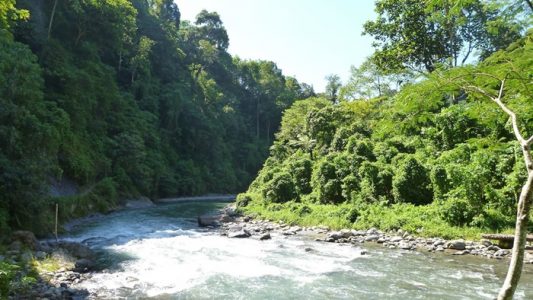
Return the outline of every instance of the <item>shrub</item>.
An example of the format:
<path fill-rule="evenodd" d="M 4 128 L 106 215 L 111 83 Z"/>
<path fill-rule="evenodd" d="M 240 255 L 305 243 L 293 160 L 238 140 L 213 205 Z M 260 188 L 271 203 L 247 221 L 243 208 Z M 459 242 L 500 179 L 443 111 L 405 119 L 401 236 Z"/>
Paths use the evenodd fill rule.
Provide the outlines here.
<path fill-rule="evenodd" d="M 450 189 L 450 184 L 446 170 L 441 166 L 436 165 L 431 171 L 430 177 L 434 193 L 434 198 L 439 200 L 444 198 L 444 196 Z"/>
<path fill-rule="evenodd" d="M 293 182 L 290 174 L 286 172 L 281 172 L 274 175 L 274 176 L 270 181 L 266 183 L 263 189 L 263 195 L 267 201 L 278 203 L 283 203 L 295 199 L 297 196 L 294 183 Z"/>
<path fill-rule="evenodd" d="M 313 182 L 314 186 L 318 188 L 318 195 L 320 202 L 325 203 L 341 203 L 344 199 L 342 195 L 341 181 L 337 177 L 335 164 L 326 159 L 316 164 L 313 173 Z"/>
<path fill-rule="evenodd" d="M 306 157 L 302 157 L 302 158 L 289 162 L 289 166 L 293 181 L 295 185 L 296 191 L 299 195 L 309 194 L 312 190 L 311 183 L 310 185 L 312 173 L 312 161 Z"/>
<path fill-rule="evenodd" d="M 433 193 L 430 186 L 431 183 L 426 169 L 413 157 L 409 156 L 403 161 L 394 175 L 392 183 L 393 189 L 393 195 L 396 202 L 401 203 L 412 203 L 418 205 L 428 204 L 432 202 L 433 197 Z"/>
<path fill-rule="evenodd" d="M 352 197 L 352 193 L 359 191 L 360 187 L 360 185 L 359 187 L 360 179 L 352 174 L 347 175 L 349 176 L 343 177 L 341 189 L 342 187 L 342 194 L 345 199 L 351 199 Z"/>
<path fill-rule="evenodd" d="M 477 213 L 467 200 L 459 198 L 449 198 L 448 200 L 444 201 L 440 208 L 442 217 L 448 223 L 453 226 L 462 226 L 470 224 Z"/>
<path fill-rule="evenodd" d="M 252 200 L 252 199 L 248 194 L 242 193 L 238 195 L 236 199 L 236 204 L 237 208 L 240 208 L 248 206 Z"/>

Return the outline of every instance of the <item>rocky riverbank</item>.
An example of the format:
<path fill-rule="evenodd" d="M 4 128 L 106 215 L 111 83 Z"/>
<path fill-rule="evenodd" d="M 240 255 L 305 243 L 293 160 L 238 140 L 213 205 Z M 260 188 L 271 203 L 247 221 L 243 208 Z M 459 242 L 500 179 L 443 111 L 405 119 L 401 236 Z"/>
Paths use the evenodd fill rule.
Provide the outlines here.
<path fill-rule="evenodd" d="M 332 243 L 351 244 L 360 246 L 366 243 L 375 243 L 391 249 L 398 249 L 414 251 L 439 252 L 454 255 L 473 255 L 493 259 L 505 259 L 510 257 L 511 251 L 493 243 L 489 240 L 471 241 L 459 239 L 455 240 L 447 240 L 440 238 L 426 238 L 418 237 L 414 234 L 400 230 L 384 232 L 374 228 L 366 230 L 354 230 L 346 229 L 335 231 L 323 226 L 306 227 L 294 226 L 280 222 L 254 219 L 249 216 L 238 216 L 233 207 L 227 207 L 212 225 L 221 224 L 220 228 L 221 234 L 233 238 L 255 238 L 261 240 L 269 239 L 274 235 L 288 236 L 299 235 L 305 235 L 317 241 Z M 533 247 L 528 247 L 525 257 L 525 263 L 533 264 Z"/>
<path fill-rule="evenodd" d="M 7 295 L 7 299 L 82 299 L 88 296 L 88 291 L 72 287 L 76 284 L 91 277 L 89 272 L 95 269 L 95 255 L 91 249 L 81 244 L 63 241 L 38 241 L 32 232 L 26 231 L 15 231 L 12 235 L 6 250 L 0 257 L 0 263 L 17 267 L 12 268 L 11 293 Z"/>

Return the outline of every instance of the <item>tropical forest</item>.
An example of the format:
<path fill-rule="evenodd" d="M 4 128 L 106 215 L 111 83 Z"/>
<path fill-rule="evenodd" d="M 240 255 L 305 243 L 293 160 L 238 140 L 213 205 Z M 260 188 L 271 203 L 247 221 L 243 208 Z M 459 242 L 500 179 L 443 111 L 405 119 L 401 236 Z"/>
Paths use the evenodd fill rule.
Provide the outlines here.
<path fill-rule="evenodd" d="M 286 8 L 298 21 L 287 20 L 273 1 L 201 0 L 192 14 L 192 0 L 0 0 L 0 299 L 457 299 L 533 299 L 533 150 L 533 3 L 528 0 L 434 0 L 296 1 Z M 323 54 L 300 53 L 315 72 L 298 72 L 291 64 L 273 62 L 275 45 L 288 56 L 290 40 L 311 39 Z M 358 55 L 359 64 L 343 63 L 344 75 L 329 71 L 324 77 L 319 66 L 332 67 L 345 40 L 365 38 L 369 55 Z M 307 20 L 326 28 L 344 15 L 368 8 L 370 12 L 345 36 L 332 30 L 329 34 L 339 45 L 325 43 Z M 253 40 L 238 40 L 247 29 L 264 41 L 248 55 L 240 55 Z M 246 22 L 249 17 L 264 25 L 264 30 Z M 271 31 L 284 39 L 269 41 Z M 272 13 L 266 25 L 259 16 Z M 316 13 L 325 19 L 304 18 Z"/>

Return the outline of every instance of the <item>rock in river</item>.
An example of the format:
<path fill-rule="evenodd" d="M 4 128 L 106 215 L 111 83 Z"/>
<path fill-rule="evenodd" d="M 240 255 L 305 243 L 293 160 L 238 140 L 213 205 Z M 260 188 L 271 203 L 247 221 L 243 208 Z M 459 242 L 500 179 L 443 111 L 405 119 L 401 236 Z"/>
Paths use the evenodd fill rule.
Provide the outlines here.
<path fill-rule="evenodd" d="M 271 237 L 270 233 L 266 233 L 262 235 L 259 237 L 259 240 L 267 240 L 271 239 Z"/>
<path fill-rule="evenodd" d="M 244 230 L 239 230 L 241 231 L 234 231 L 228 232 L 227 236 L 230 238 L 247 238 L 251 236 L 251 235 L 248 231 Z"/>
<path fill-rule="evenodd" d="M 465 244 L 464 240 L 453 240 L 455 241 L 451 241 L 448 243 L 448 247 L 449 249 L 460 250 L 465 250 L 466 248 L 466 242 Z"/>

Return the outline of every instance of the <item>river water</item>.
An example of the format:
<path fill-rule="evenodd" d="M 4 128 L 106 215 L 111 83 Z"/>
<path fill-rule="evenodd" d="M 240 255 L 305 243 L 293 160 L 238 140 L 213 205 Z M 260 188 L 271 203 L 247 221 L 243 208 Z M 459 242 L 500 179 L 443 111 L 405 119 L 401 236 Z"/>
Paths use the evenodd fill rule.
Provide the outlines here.
<path fill-rule="evenodd" d="M 355 246 L 316 242 L 308 237 L 293 237 L 275 236 L 266 242 L 253 239 L 231 239 L 219 235 L 218 231 L 198 228 L 195 216 L 223 207 L 224 203 L 205 202 L 167 204 L 144 209 L 119 211 L 80 226 L 63 239 L 83 242 L 99 252 L 99 263 L 104 269 L 74 288 L 86 288 L 100 299 L 336 299 L 493 299 L 504 277 L 507 262 L 490 260 L 481 258 L 386 249 L 378 245 L 364 244 L 359 247 Z M 533 299 L 533 267 L 526 267 L 516 299 Z M 361 255 L 362 249 L 369 253 Z"/>

